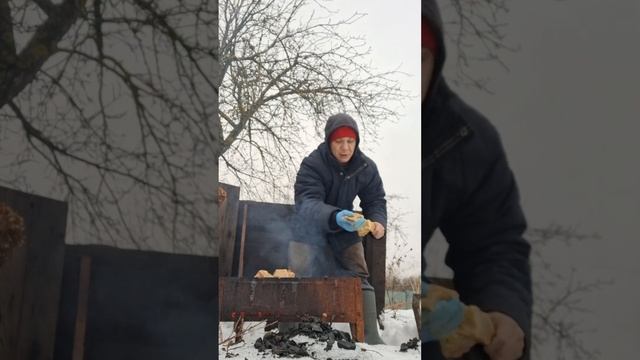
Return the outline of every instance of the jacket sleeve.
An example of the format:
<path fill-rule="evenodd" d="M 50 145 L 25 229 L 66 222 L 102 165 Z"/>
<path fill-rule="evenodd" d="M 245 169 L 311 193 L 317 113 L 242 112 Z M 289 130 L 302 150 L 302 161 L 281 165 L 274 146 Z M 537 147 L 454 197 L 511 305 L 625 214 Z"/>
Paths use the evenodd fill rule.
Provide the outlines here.
<path fill-rule="evenodd" d="M 384 186 L 378 170 L 375 164 L 371 163 L 372 170 L 373 174 L 364 188 L 360 191 L 358 195 L 361 201 L 360 207 L 362 207 L 364 215 L 367 219 L 380 223 L 386 228 L 387 226 L 387 211 Z"/>
<path fill-rule="evenodd" d="M 296 211 L 300 217 L 316 228 L 324 232 L 330 232 L 334 231 L 330 228 L 331 218 L 335 212 L 341 210 L 338 208 L 325 203 L 326 191 L 321 175 L 317 171 L 309 162 L 309 158 L 305 158 L 302 163 L 298 172 L 294 186 Z"/>
<path fill-rule="evenodd" d="M 441 229 L 449 244 L 449 251 L 445 261 L 455 272 L 454 283 L 464 302 L 474 304 L 486 311 L 495 311 L 504 313 L 516 321 L 525 333 L 527 346 L 530 344 L 532 303 L 530 267 L 529 263 L 530 245 L 522 236 L 526 228 L 526 222 L 519 203 L 519 195 L 514 177 L 508 165 L 506 157 L 497 133 L 491 125 L 476 136 L 481 137 L 461 155 L 462 200 L 445 218 L 441 224 Z"/>

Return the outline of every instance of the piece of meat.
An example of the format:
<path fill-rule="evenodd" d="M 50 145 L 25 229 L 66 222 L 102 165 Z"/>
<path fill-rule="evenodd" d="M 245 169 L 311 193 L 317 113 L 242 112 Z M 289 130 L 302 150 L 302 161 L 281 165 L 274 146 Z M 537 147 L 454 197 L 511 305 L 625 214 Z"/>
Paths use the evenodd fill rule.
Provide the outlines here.
<path fill-rule="evenodd" d="M 276 269 L 273 274 L 274 277 L 279 278 L 294 278 L 296 274 L 288 269 Z"/>
<path fill-rule="evenodd" d="M 273 275 L 266 270 L 259 270 L 254 277 L 255 278 L 273 278 Z"/>
<path fill-rule="evenodd" d="M 269 271 L 265 270 L 259 270 L 254 277 L 255 278 L 293 278 L 295 277 L 295 273 L 288 269 L 276 269 L 272 275 Z"/>
<path fill-rule="evenodd" d="M 362 227 L 360 227 L 357 231 L 357 233 L 359 237 L 363 237 L 373 230 L 374 226 L 372 221 L 365 219 L 365 222 Z M 363 217 L 363 215 L 358 213 L 354 213 L 353 215 L 349 216 L 345 216 L 344 218 L 350 222 L 354 222 Z"/>

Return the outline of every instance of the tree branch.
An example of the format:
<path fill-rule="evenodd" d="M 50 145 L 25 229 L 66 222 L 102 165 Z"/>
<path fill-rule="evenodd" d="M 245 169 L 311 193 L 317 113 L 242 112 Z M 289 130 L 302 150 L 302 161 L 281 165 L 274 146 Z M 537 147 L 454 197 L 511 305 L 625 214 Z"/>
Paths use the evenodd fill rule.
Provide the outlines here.
<path fill-rule="evenodd" d="M 6 72 L 14 65 L 16 58 L 16 54 L 15 41 L 13 31 L 13 21 L 11 17 L 11 11 L 8 0 L 0 0 L 0 83 L 2 83 L 2 79 L 6 76 Z"/>
<path fill-rule="evenodd" d="M 14 66 L 11 71 L 0 72 L 0 108 L 22 91 L 28 84 L 32 82 L 41 67 L 56 51 L 56 47 L 58 43 L 71 27 L 76 22 L 84 8 L 85 0 L 66 0 L 56 7 L 57 10 L 51 13 L 47 20 L 39 26 L 28 43 L 18 56 Z"/>
<path fill-rule="evenodd" d="M 41 9 L 50 17 L 55 15 L 57 11 L 57 6 L 52 3 L 51 1 L 47 0 L 33 0 L 33 2 L 37 4 L 40 9 Z"/>

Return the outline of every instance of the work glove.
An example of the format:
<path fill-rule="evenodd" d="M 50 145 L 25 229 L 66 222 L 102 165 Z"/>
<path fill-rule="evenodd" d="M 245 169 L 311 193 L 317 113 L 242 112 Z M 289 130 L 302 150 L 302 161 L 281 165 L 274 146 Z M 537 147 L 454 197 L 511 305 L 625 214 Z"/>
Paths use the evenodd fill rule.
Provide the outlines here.
<path fill-rule="evenodd" d="M 375 223 L 365 218 L 364 224 L 357 229 L 357 233 L 359 237 L 363 237 L 370 233 L 373 233 L 376 227 Z M 364 218 L 362 214 L 358 213 L 354 213 L 349 216 L 345 216 L 344 219 L 352 223 L 359 221 L 362 218 Z M 382 229 L 382 233 L 380 236 L 384 235 L 384 228 L 381 224 Z"/>
<path fill-rule="evenodd" d="M 495 329 L 491 320 L 488 314 L 482 311 L 476 305 L 465 305 L 463 319 L 460 325 L 452 333 L 445 337 L 440 339 L 440 345 L 442 354 L 446 359 L 458 358 L 466 353 L 476 344 L 481 344 L 486 345 L 490 344 L 495 334 Z"/>
<path fill-rule="evenodd" d="M 350 232 L 354 232 L 364 225 L 365 221 L 364 217 L 358 217 L 353 220 L 355 215 L 352 211 L 346 210 L 340 210 L 336 215 L 336 222 L 339 226 L 345 230 Z"/>
<path fill-rule="evenodd" d="M 464 305 L 459 301 L 457 292 L 438 285 L 422 282 L 422 297 L 421 301 L 422 309 L 422 320 L 421 339 L 425 342 L 442 339 L 454 332 L 462 322 L 464 314 Z"/>
<path fill-rule="evenodd" d="M 421 302 L 423 311 L 421 336 L 423 341 L 439 340 L 442 354 L 446 358 L 458 358 L 467 352 L 477 343 L 486 345 L 490 343 L 495 333 L 495 329 L 489 316 L 474 305 L 466 305 L 459 301 L 457 292 L 440 286 L 422 282 L 422 297 Z"/>

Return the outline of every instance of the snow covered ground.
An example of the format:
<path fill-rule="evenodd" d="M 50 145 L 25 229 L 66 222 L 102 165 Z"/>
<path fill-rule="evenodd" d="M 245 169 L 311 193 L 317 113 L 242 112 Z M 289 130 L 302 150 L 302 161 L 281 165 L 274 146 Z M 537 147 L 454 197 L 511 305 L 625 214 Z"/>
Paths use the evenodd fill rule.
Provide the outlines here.
<path fill-rule="evenodd" d="M 391 359 L 396 360 L 420 359 L 420 350 L 410 349 L 406 352 L 400 352 L 400 344 L 418 336 L 417 330 L 412 310 L 385 310 L 381 318 L 386 330 L 379 333 L 387 345 L 369 345 L 362 343 L 357 343 L 356 350 L 339 349 L 335 344 L 330 352 L 324 350 L 326 343 L 304 336 L 297 336 L 292 339 L 298 343 L 307 341 L 308 351 L 314 357 L 304 357 L 298 359 L 327 359 L 338 360 L 365 359 L 370 360 L 383 359 L 387 360 Z M 268 351 L 260 354 L 254 347 L 255 340 L 264 335 L 264 325 L 256 327 L 244 335 L 244 342 L 230 347 L 227 352 L 226 346 L 219 346 L 219 359 L 231 358 L 241 360 L 279 358 Z M 220 322 L 221 339 L 226 339 L 232 335 L 233 324 L 229 322 Z M 333 324 L 334 329 L 350 332 L 348 324 Z M 257 323 L 246 322 L 243 328 L 248 329 Z"/>

